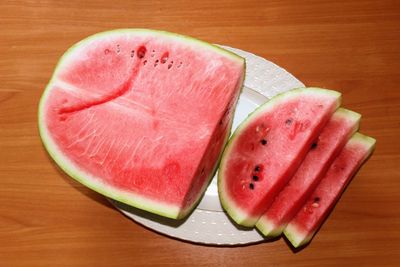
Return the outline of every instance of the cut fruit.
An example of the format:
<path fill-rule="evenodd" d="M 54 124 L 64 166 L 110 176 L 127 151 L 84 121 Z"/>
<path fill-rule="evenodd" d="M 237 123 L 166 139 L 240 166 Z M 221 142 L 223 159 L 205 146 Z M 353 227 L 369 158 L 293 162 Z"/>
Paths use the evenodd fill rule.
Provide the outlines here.
<path fill-rule="evenodd" d="M 285 185 L 297 169 L 309 148 L 340 103 L 341 96 L 339 92 L 317 88 L 299 88 L 279 95 L 273 98 L 254 112 L 239 126 L 230 140 L 223 154 L 219 170 L 218 185 L 220 199 L 223 207 L 236 223 L 246 226 L 253 226 L 269 206 L 276 195 Z"/>
<path fill-rule="evenodd" d="M 242 85 L 244 73 L 244 59 L 223 49 L 192 38 L 160 31 L 139 29 L 135 30 L 118 30 L 97 34 L 74 45 L 61 59 L 41 99 L 39 110 L 39 129 L 44 145 L 57 164 L 72 177 L 96 191 L 120 202 L 171 218 L 181 218 L 187 215 L 199 200 L 215 170 L 220 154 L 229 135 L 234 110 Z"/>
<path fill-rule="evenodd" d="M 294 218 L 290 222 L 285 229 L 284 233 L 294 247 L 299 247 L 309 242 L 336 204 L 346 186 L 354 175 L 371 153 L 375 146 L 375 139 L 356 132 L 345 146 L 328 170 L 326 174 L 322 179 L 320 183 Z"/>
<path fill-rule="evenodd" d="M 259 220 L 256 226 L 264 236 L 272 237 L 280 235 L 287 224 L 296 214 L 320 181 L 331 164 L 348 140 L 358 129 L 360 119 L 362 115 L 340 107 L 333 115 L 317 139 L 313 143 L 310 150 L 297 171 L 291 180 L 277 196 L 268 210 Z"/>

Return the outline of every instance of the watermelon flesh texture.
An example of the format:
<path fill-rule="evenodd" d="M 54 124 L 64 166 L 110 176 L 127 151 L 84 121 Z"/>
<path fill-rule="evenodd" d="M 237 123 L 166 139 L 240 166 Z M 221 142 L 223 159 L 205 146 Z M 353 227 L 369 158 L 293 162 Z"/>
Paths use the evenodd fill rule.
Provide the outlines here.
<path fill-rule="evenodd" d="M 339 199 L 346 186 L 357 171 L 372 152 L 375 145 L 375 139 L 356 132 L 345 146 L 333 163 L 319 184 L 294 218 L 289 223 L 285 229 L 284 233 L 294 247 L 299 247 L 309 242 L 315 233 L 332 210 Z"/>
<path fill-rule="evenodd" d="M 278 95 L 259 108 L 253 113 L 239 126 L 230 140 L 223 154 L 219 170 L 218 185 L 220 199 L 223 207 L 236 223 L 250 227 L 255 225 L 259 218 L 271 204 L 273 199 L 293 175 L 307 152 L 312 142 L 318 135 L 340 103 L 340 93 L 329 90 L 317 88 L 300 88 Z"/>
<path fill-rule="evenodd" d="M 358 129 L 361 115 L 346 109 L 339 108 L 332 116 L 317 139 L 312 145 L 310 150 L 293 177 L 275 199 L 270 207 L 257 222 L 256 226 L 263 235 L 270 237 L 274 237 L 280 235 L 289 221 L 293 218 L 315 188 L 337 155 L 341 150 L 348 140 Z"/>
<path fill-rule="evenodd" d="M 39 129 L 45 146 L 58 165 L 71 176 L 92 189 L 121 202 L 171 218 L 182 218 L 194 207 L 210 180 L 230 131 L 234 108 L 242 86 L 244 71 L 244 60 L 231 53 L 206 43 L 191 38 L 170 33 L 147 30 L 119 30 L 98 34 L 82 41 L 70 49 L 62 58 L 41 100 L 39 112 Z"/>

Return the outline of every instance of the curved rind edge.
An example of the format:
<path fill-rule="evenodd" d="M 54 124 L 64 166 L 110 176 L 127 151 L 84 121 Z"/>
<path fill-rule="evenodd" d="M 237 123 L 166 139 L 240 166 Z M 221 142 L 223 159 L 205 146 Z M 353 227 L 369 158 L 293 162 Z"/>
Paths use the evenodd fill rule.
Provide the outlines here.
<path fill-rule="evenodd" d="M 253 227 L 259 218 L 253 217 L 249 217 L 241 208 L 237 207 L 226 193 L 224 188 L 223 170 L 225 166 L 226 160 L 235 141 L 237 135 L 251 122 L 253 117 L 272 108 L 283 101 L 292 97 L 294 98 L 300 94 L 315 94 L 332 95 L 337 99 L 335 109 L 339 108 L 341 101 L 341 93 L 336 91 L 322 88 L 312 87 L 305 87 L 301 88 L 295 88 L 277 95 L 272 98 L 264 104 L 260 106 L 247 116 L 247 117 L 237 128 L 229 140 L 222 155 L 218 176 L 218 191 L 221 204 L 223 208 L 228 214 L 237 224 L 248 227 Z"/>
<path fill-rule="evenodd" d="M 283 232 L 285 236 L 289 241 L 292 245 L 293 247 L 297 248 L 304 245 L 310 241 L 314 235 L 314 232 L 308 235 L 305 235 L 298 231 L 294 225 L 288 224 L 286 228 L 283 231 Z"/>
<path fill-rule="evenodd" d="M 74 50 L 98 37 L 106 36 L 111 34 L 132 33 L 142 34 L 145 33 L 154 33 L 176 38 L 184 41 L 188 41 L 193 43 L 213 50 L 230 58 L 243 66 L 243 74 L 245 71 L 245 60 L 234 53 L 212 44 L 187 36 L 160 30 L 143 29 L 119 29 L 97 33 L 83 39 L 68 48 L 58 61 L 52 76 L 45 89 L 39 101 L 38 114 L 38 122 L 39 134 L 43 144 L 51 157 L 62 170 L 71 177 L 89 188 L 105 196 L 134 207 L 172 219 L 180 219 L 185 217 L 200 201 L 201 197 L 190 206 L 183 210 L 176 206 L 158 202 L 135 194 L 116 189 L 101 183 L 99 178 L 94 177 L 80 169 L 65 156 L 58 148 L 50 136 L 45 126 L 44 117 L 44 107 L 55 78 L 58 72 L 62 67 L 64 62 Z M 200 196 L 204 193 L 202 189 Z"/>
<path fill-rule="evenodd" d="M 167 205 L 163 203 L 158 203 L 155 201 L 143 198 L 135 194 L 125 192 L 117 189 L 113 189 L 106 185 L 101 183 L 99 178 L 96 178 L 80 169 L 58 150 L 57 146 L 50 137 L 42 119 L 42 116 L 39 115 L 39 132 L 43 143 L 50 156 L 65 173 L 87 187 L 103 195 L 123 203 L 142 209 L 155 213 L 159 215 L 174 219 L 179 219 L 179 207 L 172 205 Z M 43 112 L 41 107 L 39 113 Z"/>

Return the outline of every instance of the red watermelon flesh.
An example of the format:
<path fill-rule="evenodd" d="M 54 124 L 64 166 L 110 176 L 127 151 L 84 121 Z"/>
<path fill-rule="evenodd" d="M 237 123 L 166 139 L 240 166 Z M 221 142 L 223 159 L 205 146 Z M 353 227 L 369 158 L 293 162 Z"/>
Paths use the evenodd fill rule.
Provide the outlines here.
<path fill-rule="evenodd" d="M 187 37 L 170 33 L 148 30 L 116 30 L 95 35 L 73 46 L 62 58 L 41 100 L 39 112 L 39 126 L 42 139 L 47 149 L 58 165 L 71 176 L 87 186 L 107 196 L 130 205 L 172 218 L 183 218 L 195 205 L 209 182 L 229 133 L 234 109 L 242 84 L 244 72 L 244 60 L 238 56 L 209 44 Z"/>
<path fill-rule="evenodd" d="M 259 220 L 256 225 L 258 229 L 263 235 L 272 237 L 280 235 L 287 224 L 296 214 L 315 188 L 337 155 L 351 136 L 357 131 L 359 124 L 360 114 L 342 108 L 338 108 L 322 131 L 317 140 L 315 140 L 305 158 L 293 177 L 281 192 L 277 196 L 268 210 Z"/>
<path fill-rule="evenodd" d="M 246 226 L 253 226 L 270 205 L 277 194 L 286 184 L 292 176 L 305 156 L 312 142 L 316 138 L 323 127 L 340 104 L 340 93 L 329 90 L 317 88 L 300 88 L 278 95 L 259 108 L 253 113 L 239 126 L 230 140 L 224 152 L 220 165 L 218 182 L 220 199 L 223 207 L 236 223 Z"/>
<path fill-rule="evenodd" d="M 285 229 L 284 233 L 294 247 L 299 247 L 309 242 L 315 233 L 332 210 L 339 199 L 343 191 L 353 176 L 372 152 L 375 145 L 375 139 L 356 132 L 345 146 L 338 156 L 334 161 L 319 184 L 297 214 L 290 222 Z"/>

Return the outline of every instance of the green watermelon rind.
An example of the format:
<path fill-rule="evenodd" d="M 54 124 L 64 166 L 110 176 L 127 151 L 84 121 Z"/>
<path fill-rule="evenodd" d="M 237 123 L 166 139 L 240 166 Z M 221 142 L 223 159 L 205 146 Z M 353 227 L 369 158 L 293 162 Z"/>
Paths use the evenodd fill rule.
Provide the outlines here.
<path fill-rule="evenodd" d="M 253 217 L 247 216 L 246 212 L 239 207 L 235 205 L 235 203 L 226 192 L 223 177 L 223 169 L 225 168 L 226 162 L 230 155 L 230 151 L 234 144 L 238 135 L 251 123 L 253 118 L 257 119 L 257 115 L 273 109 L 277 105 L 289 99 L 298 97 L 304 94 L 310 94 L 315 95 L 319 94 L 326 95 L 330 95 L 336 98 L 336 105 L 332 112 L 340 106 L 341 102 L 341 93 L 331 90 L 314 87 L 305 87 L 303 88 L 296 88 L 286 92 L 277 95 L 248 115 L 248 116 L 237 128 L 229 140 L 222 155 L 222 156 L 219 168 L 218 181 L 218 191 L 221 204 L 224 209 L 237 224 L 248 227 L 253 227 L 259 218 L 260 217 Z"/>
<path fill-rule="evenodd" d="M 202 190 L 197 200 L 190 206 L 182 210 L 177 206 L 150 199 L 131 192 L 126 192 L 122 190 L 113 188 L 101 182 L 101 179 L 94 176 L 82 170 L 72 162 L 61 152 L 50 136 L 45 122 L 44 111 L 44 107 L 50 91 L 56 79 L 58 73 L 63 67 L 65 63 L 74 52 L 81 47 L 101 37 L 105 37 L 127 33 L 128 34 L 136 34 L 140 35 L 145 34 L 158 34 L 166 37 L 170 37 L 188 44 L 198 45 L 206 49 L 210 49 L 240 64 L 243 64 L 243 74 L 245 71 L 245 60 L 241 57 L 227 50 L 197 39 L 191 37 L 159 30 L 141 29 L 117 29 L 103 32 L 92 35 L 78 42 L 69 48 L 62 56 L 58 62 L 50 80 L 46 87 L 42 96 L 39 102 L 38 118 L 39 134 L 43 144 L 51 157 L 64 172 L 82 184 L 95 191 L 105 196 L 134 207 L 154 213 L 172 219 L 182 219 L 200 202 L 202 194 L 206 186 Z M 208 178 L 210 181 L 214 174 L 214 172 Z M 243 79 L 241 85 L 242 89 Z"/>
<path fill-rule="evenodd" d="M 310 242 L 315 233 L 316 232 L 313 232 L 307 235 L 298 230 L 297 227 L 291 224 L 289 224 L 283 231 L 283 233 L 288 240 L 292 245 L 293 247 L 297 248 L 302 246 Z"/>
<path fill-rule="evenodd" d="M 358 113 L 354 111 L 344 108 L 341 107 L 337 109 L 335 113 L 336 113 L 335 116 L 343 118 L 352 120 L 357 124 L 357 128 L 358 128 L 360 120 L 361 120 L 361 114 Z"/>
<path fill-rule="evenodd" d="M 305 233 L 299 230 L 294 223 L 289 223 L 283 231 L 284 235 L 292 245 L 293 247 L 297 248 L 305 245 L 311 241 L 315 234 L 318 229 L 316 229 L 310 233 Z M 365 147 L 367 152 L 366 152 L 362 161 L 357 169 L 361 168 L 362 164 L 364 164 L 366 159 L 369 157 L 375 148 L 376 142 L 374 138 L 367 136 L 358 132 L 356 132 L 351 138 L 348 142 L 349 145 L 353 145 L 352 144 Z"/>
<path fill-rule="evenodd" d="M 265 236 L 269 238 L 278 236 L 282 233 L 286 226 L 286 224 L 280 225 L 279 226 L 270 219 L 265 216 L 261 216 L 256 225 L 257 229 Z M 349 134 L 348 139 L 356 132 L 358 131 L 361 118 L 361 114 L 341 107 L 339 107 L 332 116 L 331 119 L 336 120 L 342 120 L 351 121 L 354 125 Z"/>
<path fill-rule="evenodd" d="M 257 222 L 255 226 L 256 226 L 257 230 L 264 236 L 268 238 L 271 238 L 276 237 L 280 235 L 284 229 L 284 228 L 279 226 L 279 227 L 268 218 L 267 218 L 264 216 L 262 216 Z"/>

